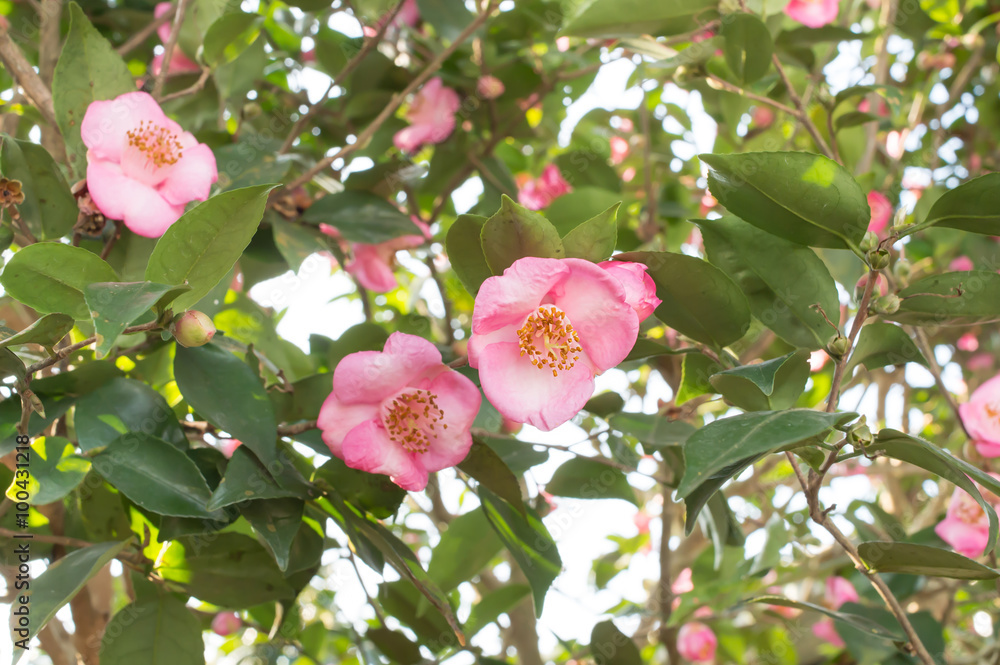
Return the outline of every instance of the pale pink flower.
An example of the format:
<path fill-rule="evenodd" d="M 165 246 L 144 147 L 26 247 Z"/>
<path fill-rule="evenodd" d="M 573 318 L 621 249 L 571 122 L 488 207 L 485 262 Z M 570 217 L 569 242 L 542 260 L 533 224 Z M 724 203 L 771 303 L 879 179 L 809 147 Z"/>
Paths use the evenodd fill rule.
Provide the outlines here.
<path fill-rule="evenodd" d="M 395 332 L 386 341 L 383 351 L 363 351 L 350 354 L 338 363 L 333 375 L 333 390 L 322 406 L 318 420 L 323 439 L 333 455 L 343 460 L 349 467 L 388 476 L 395 484 L 409 491 L 423 490 L 428 481 L 428 474 L 456 465 L 464 459 L 472 444 L 470 429 L 480 407 L 481 395 L 471 380 L 444 365 L 440 353 L 432 343 L 418 336 Z"/>
<path fill-rule="evenodd" d="M 811 372 L 817 372 L 821 370 L 829 359 L 828 353 L 821 349 L 811 352 L 808 360 Z"/>
<path fill-rule="evenodd" d="M 893 159 L 900 159 L 905 151 L 905 144 L 902 133 L 894 130 L 889 132 L 888 133 L 886 139 L 886 153 Z"/>
<path fill-rule="evenodd" d="M 519 203 L 530 210 L 540 210 L 547 207 L 557 198 L 572 191 L 572 187 L 563 177 L 558 167 L 554 164 L 549 164 L 544 168 L 541 176 L 537 179 L 533 180 L 529 178 L 523 180 L 523 184 L 519 184 L 518 199 Z"/>
<path fill-rule="evenodd" d="M 593 394 L 594 376 L 616 366 L 628 355 L 637 337 L 639 321 L 635 310 L 627 303 L 625 290 L 619 281 L 597 265 L 581 259 L 556 259 L 525 257 L 516 261 L 499 276 L 490 277 L 481 286 L 475 301 L 469 347 L 469 365 L 478 369 L 483 392 L 501 414 L 508 418 L 548 431 L 571 419 Z"/>
<path fill-rule="evenodd" d="M 877 273 L 876 282 L 873 292 L 877 292 L 878 295 L 885 296 L 888 292 L 888 284 L 886 279 L 881 273 Z M 860 299 L 868 285 L 869 273 L 865 273 L 857 282 L 855 288 L 855 295 L 856 299 Z"/>
<path fill-rule="evenodd" d="M 880 98 L 878 106 L 878 115 L 884 117 L 889 117 L 889 110 L 885 101 Z M 865 98 L 858 104 L 858 110 L 864 113 L 868 113 L 870 109 L 869 99 Z"/>
<path fill-rule="evenodd" d="M 987 381 L 973 392 L 969 401 L 959 406 L 959 412 L 966 430 L 973 439 L 979 453 L 988 458 L 1000 457 L 1000 374 Z"/>
<path fill-rule="evenodd" d="M 717 644 L 717 639 L 713 631 L 707 626 L 698 622 L 693 622 L 682 625 L 677 636 L 677 644 L 678 652 L 684 659 L 694 662 L 710 662 L 714 661 Z"/>
<path fill-rule="evenodd" d="M 201 72 L 201 67 L 186 56 L 178 46 L 173 51 L 169 66 L 168 75 L 196 72 Z M 169 43 L 172 32 L 172 21 L 168 21 L 157 28 L 157 34 L 163 44 Z M 160 18 L 172 8 L 172 2 L 161 2 L 154 7 L 154 18 Z M 151 70 L 154 75 L 159 75 L 165 55 L 161 53 L 154 56 L 151 65 Z"/>
<path fill-rule="evenodd" d="M 428 226 L 416 218 L 411 219 L 423 235 L 414 234 L 402 236 L 377 244 L 355 243 L 351 245 L 353 257 L 346 262 L 344 269 L 356 278 L 362 287 L 376 293 L 384 293 L 394 290 L 398 285 L 394 272 L 395 256 L 398 251 L 415 248 L 424 244 L 431 237 Z M 320 224 L 318 229 L 325 234 L 342 242 L 342 237 L 337 229 L 326 224 Z"/>
<path fill-rule="evenodd" d="M 838 12 L 838 0 L 792 0 L 783 8 L 786 15 L 808 27 L 817 28 L 830 24 L 836 19 Z"/>
<path fill-rule="evenodd" d="M 704 217 L 714 208 L 718 205 L 717 199 L 710 193 L 706 190 L 700 200 L 699 213 L 700 217 Z"/>
<path fill-rule="evenodd" d="M 634 309 L 640 322 L 646 319 L 662 301 L 656 295 L 656 284 L 647 272 L 647 266 L 641 263 L 622 261 L 605 261 L 598 265 L 616 278 L 622 285 L 625 290 L 625 302 Z"/>
<path fill-rule="evenodd" d="M 388 39 L 394 39 L 398 34 L 399 29 L 404 25 L 411 27 L 415 26 L 420 19 L 419 10 L 416 0 L 404 0 L 403 6 L 399 10 L 386 32 Z M 363 26 L 363 32 L 366 37 L 375 37 L 389 17 L 388 12 L 376 22 L 374 26 Z"/>
<path fill-rule="evenodd" d="M 610 154 L 611 163 L 615 165 L 622 163 L 628 156 L 630 152 L 630 147 L 629 143 L 625 138 L 618 136 L 612 136 L 609 140 L 610 150 L 611 156 Z"/>
<path fill-rule="evenodd" d="M 622 180 L 627 183 L 631 182 L 634 178 L 637 172 L 635 168 L 629 165 L 622 173 Z"/>
<path fill-rule="evenodd" d="M 211 624 L 213 632 L 221 636 L 227 636 L 235 632 L 241 628 L 242 622 L 236 613 L 232 612 L 220 612 L 213 617 Z"/>
<path fill-rule="evenodd" d="M 570 38 L 565 36 L 560 36 L 562 37 L 557 37 L 556 42 L 557 50 L 560 52 L 565 52 L 569 50 L 570 46 Z"/>
<path fill-rule="evenodd" d="M 867 230 L 873 232 L 881 238 L 885 238 L 885 232 L 891 219 L 893 212 L 893 207 L 888 199 L 883 193 L 872 191 L 867 194 L 867 199 L 871 212 L 870 222 Z"/>
<path fill-rule="evenodd" d="M 634 122 L 629 118 L 623 117 L 619 119 L 619 130 L 627 134 L 634 132 Z"/>
<path fill-rule="evenodd" d="M 228 439 L 222 439 L 220 442 L 220 446 L 224 455 L 230 459 L 237 449 L 242 445 L 242 441 L 238 439 L 230 438 Z"/>
<path fill-rule="evenodd" d="M 960 488 L 955 488 L 944 519 L 935 526 L 935 532 L 958 553 L 971 558 L 980 557 L 984 552 L 989 540 L 989 520 L 985 512 L 973 497 Z"/>
<path fill-rule="evenodd" d="M 752 115 L 752 122 L 754 126 L 762 129 L 770 126 L 775 118 L 774 112 L 769 108 L 765 106 L 756 106 Z"/>
<path fill-rule="evenodd" d="M 978 340 L 975 334 L 971 333 L 964 333 L 959 339 L 956 344 L 957 349 L 966 352 L 974 352 L 978 350 L 979 344 Z"/>
<path fill-rule="evenodd" d="M 676 577 L 672 585 L 671 590 L 674 595 L 680 595 L 694 590 L 694 586 L 692 576 L 692 569 L 688 567 L 682 570 Z"/>
<path fill-rule="evenodd" d="M 407 115 L 410 125 L 396 133 L 393 140 L 396 147 L 403 152 L 412 153 L 425 144 L 435 144 L 443 142 L 451 135 L 455 126 L 455 115 L 461 104 L 458 94 L 450 88 L 444 87 L 439 76 L 427 82 L 415 96 Z"/>
<path fill-rule="evenodd" d="M 491 75 L 484 75 L 477 81 L 477 91 L 481 98 L 491 100 L 499 97 L 505 92 L 505 87 L 502 81 L 496 77 Z"/>
<path fill-rule="evenodd" d="M 124 94 L 113 100 L 91 102 L 81 123 L 81 136 L 88 149 L 87 183 L 92 200 L 107 218 L 123 221 L 133 232 L 146 237 L 159 237 L 183 214 L 185 204 L 193 200 L 207 200 L 212 185 L 218 178 L 215 158 L 209 146 L 197 142 L 194 136 L 167 117 L 150 94 L 136 91 Z"/>
<path fill-rule="evenodd" d="M 825 586 L 825 604 L 835 610 L 839 609 L 844 603 L 851 602 L 855 603 L 859 601 L 859 596 L 853 584 L 845 578 L 840 576 L 832 576 L 826 579 Z"/>
<path fill-rule="evenodd" d="M 816 637 L 825 641 L 837 648 L 843 648 L 846 644 L 836 631 L 832 617 L 820 621 L 812 626 L 812 632 Z"/>
<path fill-rule="evenodd" d="M 991 368 L 994 363 L 994 358 L 991 353 L 983 352 L 974 354 L 965 364 L 966 368 L 970 371 L 974 372 Z"/>
<path fill-rule="evenodd" d="M 954 271 L 970 271 L 974 269 L 974 265 L 972 261 L 968 256 L 962 255 L 952 260 L 949 265 L 949 270 Z"/>

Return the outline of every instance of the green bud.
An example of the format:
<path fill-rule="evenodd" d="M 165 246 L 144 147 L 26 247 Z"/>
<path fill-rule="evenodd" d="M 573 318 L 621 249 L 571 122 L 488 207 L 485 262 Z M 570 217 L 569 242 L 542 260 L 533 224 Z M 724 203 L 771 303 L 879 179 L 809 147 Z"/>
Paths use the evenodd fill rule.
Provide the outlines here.
<path fill-rule="evenodd" d="M 837 334 L 829 340 L 826 346 L 826 349 L 830 356 L 838 359 L 844 356 L 850 349 L 850 341 L 846 338 L 839 334 Z"/>
<path fill-rule="evenodd" d="M 878 235 L 871 231 L 866 231 L 866 232 L 859 246 L 862 251 L 867 253 L 873 251 L 878 246 L 879 240 Z"/>
<path fill-rule="evenodd" d="M 890 263 L 890 254 L 888 250 L 882 249 L 880 250 L 869 251 L 868 256 L 869 262 L 872 268 L 876 270 L 882 270 L 888 267 Z"/>
<path fill-rule="evenodd" d="M 893 314 L 899 310 L 901 304 L 901 300 L 896 294 L 890 294 L 875 299 L 871 307 L 873 311 L 879 314 Z"/>
<path fill-rule="evenodd" d="M 196 310 L 189 310 L 177 316 L 171 324 L 169 330 L 179 344 L 186 347 L 197 347 L 207 344 L 214 336 L 216 329 L 211 319 L 205 314 Z"/>

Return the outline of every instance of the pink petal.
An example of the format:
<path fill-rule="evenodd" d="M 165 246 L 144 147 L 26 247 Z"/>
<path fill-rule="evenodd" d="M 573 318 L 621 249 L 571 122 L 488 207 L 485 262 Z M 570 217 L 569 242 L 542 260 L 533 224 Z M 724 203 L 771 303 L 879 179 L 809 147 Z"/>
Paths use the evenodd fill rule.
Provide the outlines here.
<path fill-rule="evenodd" d="M 935 526 L 935 533 L 953 548 L 958 553 L 970 558 L 977 558 L 983 554 L 988 544 L 989 537 L 988 532 L 988 526 L 984 528 L 980 526 L 969 524 L 957 518 L 947 517 Z"/>
<path fill-rule="evenodd" d="M 374 421 L 366 421 L 350 431 L 344 441 L 342 448 L 345 464 L 350 467 L 371 473 L 386 475 L 400 487 L 409 491 L 419 491 L 425 489 L 428 479 L 428 471 L 414 459 L 414 454 L 407 452 L 398 444 L 390 440 L 384 428 Z"/>
<path fill-rule="evenodd" d="M 537 309 L 545 295 L 557 284 L 565 279 L 570 273 L 569 265 L 564 260 L 528 257 L 516 261 L 499 276 L 490 277 L 483 282 L 477 295 L 473 314 L 472 329 L 473 335 L 487 333 L 512 324 L 521 324 L 528 315 Z"/>
<path fill-rule="evenodd" d="M 829 643 L 837 648 L 842 648 L 846 645 L 843 640 L 836 631 L 833 620 L 829 618 L 816 623 L 812 627 L 812 631 L 815 636 Z"/>
<path fill-rule="evenodd" d="M 455 371 L 451 370 L 441 373 L 428 384 L 426 388 L 437 395 L 437 404 L 444 414 L 443 422 L 448 425 L 448 430 L 438 429 L 438 436 L 427 451 L 420 456 L 420 462 L 429 471 L 435 471 L 454 466 L 463 461 L 467 455 L 472 444 L 470 429 L 478 413 L 482 398 L 478 389 L 471 380 Z"/>
<path fill-rule="evenodd" d="M 529 180 L 518 190 L 518 202 L 523 206 L 534 211 L 541 210 L 547 207 L 551 203 L 552 198 L 540 189 L 536 180 Z"/>
<path fill-rule="evenodd" d="M 479 356 L 482 350 L 492 344 L 500 342 L 508 342 L 519 343 L 517 331 L 521 324 L 516 323 L 491 332 L 483 334 L 473 334 L 470 338 L 467 348 L 468 360 L 470 366 L 474 368 L 479 368 Z"/>
<path fill-rule="evenodd" d="M 597 369 L 602 372 L 615 366 L 627 356 L 636 341 L 638 330 L 638 316 L 626 301 L 625 290 L 619 281 L 593 263 L 580 259 L 563 259 L 563 263 L 571 270 L 569 276 L 552 290 L 553 304 L 563 310 L 579 335 L 581 345 Z"/>
<path fill-rule="evenodd" d="M 107 218 L 122 220 L 133 232 L 146 237 L 160 237 L 184 212 L 183 206 L 173 206 L 153 189 L 125 176 L 118 164 L 100 160 L 93 153 L 88 153 L 87 179 L 89 192 L 94 202 Z"/>
<path fill-rule="evenodd" d="M 322 431 L 322 437 L 327 446 L 336 457 L 343 459 L 342 444 L 348 433 L 362 422 L 379 419 L 379 405 L 370 403 L 348 404 L 341 401 L 334 392 L 331 392 L 322 405 L 317 421 L 318 428 Z"/>
<path fill-rule="evenodd" d="M 982 456 L 989 459 L 1000 457 L 1000 443 L 996 443 L 987 441 L 974 440 L 974 444 L 978 453 Z"/>
<path fill-rule="evenodd" d="M 432 377 L 444 369 L 440 353 L 432 343 L 418 336 L 395 332 L 386 341 L 383 352 L 367 351 L 353 353 L 341 360 L 334 371 L 333 388 L 337 396 L 343 403 L 350 404 L 366 403 L 377 404 L 400 391 L 406 386 L 423 377 Z"/>
<path fill-rule="evenodd" d="M 838 13 L 838 0 L 792 0 L 784 9 L 786 15 L 808 27 L 815 28 L 824 26 L 834 21 Z"/>
<path fill-rule="evenodd" d="M 120 162 L 123 149 L 125 145 L 127 132 L 139 126 L 140 122 L 146 121 L 165 128 L 178 135 L 183 133 L 179 125 L 165 116 L 159 105 L 148 93 L 138 91 L 123 94 L 113 100 L 92 102 L 88 107 L 81 125 L 81 136 L 85 145 L 97 158 L 114 162 Z"/>
<path fill-rule="evenodd" d="M 647 267 L 643 264 L 624 261 L 605 261 L 598 265 L 618 280 L 624 288 L 626 303 L 635 310 L 640 322 L 648 318 L 662 301 L 656 295 L 656 287 L 653 280 L 646 271 Z"/>
<path fill-rule="evenodd" d="M 194 200 L 205 201 L 209 196 L 211 186 L 219 179 L 214 154 L 208 146 L 197 142 L 192 134 L 185 132 L 180 139 L 183 149 L 181 158 L 174 164 L 168 168 L 165 180 L 157 189 L 167 201 L 176 205 L 182 205 Z"/>
<path fill-rule="evenodd" d="M 168 21 L 157 28 L 157 33 L 162 43 L 166 44 L 170 38 L 172 25 L 172 21 Z M 154 18 L 160 18 L 170 10 L 172 6 L 172 2 L 161 2 L 156 5 L 154 9 Z"/>
<path fill-rule="evenodd" d="M 397 282 L 385 251 L 378 245 L 355 244 L 353 248 L 353 258 L 344 265 L 346 271 L 356 277 L 361 286 L 368 290 L 378 293 L 383 293 L 391 291 L 397 287 Z"/>
<path fill-rule="evenodd" d="M 479 376 L 483 390 L 487 398 L 502 415 L 517 422 L 528 423 L 544 431 L 549 431 L 571 419 L 585 404 L 592 395 L 594 386 L 592 373 L 585 363 L 579 361 L 570 370 L 560 372 L 557 377 L 553 377 L 551 371 L 533 366 L 526 358 L 521 356 L 518 343 L 494 343 L 482 350 L 479 359 Z"/>

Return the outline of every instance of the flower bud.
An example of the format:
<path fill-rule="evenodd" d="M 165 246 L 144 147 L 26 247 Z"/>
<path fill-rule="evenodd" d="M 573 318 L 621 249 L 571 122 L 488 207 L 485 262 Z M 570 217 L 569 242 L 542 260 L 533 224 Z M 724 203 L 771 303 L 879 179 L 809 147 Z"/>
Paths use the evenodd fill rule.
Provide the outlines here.
<path fill-rule="evenodd" d="M 227 636 L 239 630 L 242 625 L 241 619 L 233 612 L 219 612 L 213 619 L 211 624 L 213 632 L 221 636 Z"/>
<path fill-rule="evenodd" d="M 502 81 L 496 77 L 491 75 L 485 75 L 480 78 L 477 83 L 477 91 L 482 98 L 490 100 L 495 99 L 504 93 L 505 87 Z"/>
<path fill-rule="evenodd" d="M 859 246 L 861 250 L 866 253 L 870 252 L 877 247 L 879 240 L 877 233 L 867 230 Z"/>
<path fill-rule="evenodd" d="M 169 328 L 176 341 L 184 347 L 197 347 L 207 344 L 213 337 L 216 332 L 212 319 L 202 312 L 195 310 L 189 310 L 175 317 Z"/>
<path fill-rule="evenodd" d="M 830 356 L 838 359 L 844 356 L 850 349 L 851 344 L 849 340 L 841 335 L 838 334 L 828 340 L 826 349 Z"/>
<path fill-rule="evenodd" d="M 882 249 L 868 252 L 868 259 L 873 270 L 881 270 L 887 268 L 890 263 L 890 255 L 888 250 Z"/>
<path fill-rule="evenodd" d="M 872 305 L 872 309 L 875 313 L 882 314 L 893 314 L 899 310 L 901 304 L 901 300 L 896 294 L 892 294 L 880 297 L 875 300 Z"/>

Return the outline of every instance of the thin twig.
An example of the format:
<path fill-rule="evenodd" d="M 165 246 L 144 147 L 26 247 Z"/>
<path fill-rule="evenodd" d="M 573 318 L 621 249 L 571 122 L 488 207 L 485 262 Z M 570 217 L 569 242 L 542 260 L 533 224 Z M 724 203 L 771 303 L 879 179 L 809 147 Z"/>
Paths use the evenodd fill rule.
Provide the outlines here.
<path fill-rule="evenodd" d="M 196 82 L 187 88 L 164 95 L 159 101 L 163 103 L 192 94 L 199 92 L 205 87 L 207 81 L 211 73 L 211 68 L 204 67 Z"/>
<path fill-rule="evenodd" d="M 166 45 L 160 70 L 156 77 L 153 92 L 153 97 L 159 100 L 161 98 L 164 86 L 172 59 L 178 43 L 187 7 L 189 0 L 177 0 L 177 7 L 173 22 L 172 30 L 168 41 Z"/>
<path fill-rule="evenodd" d="M 882 31 L 875 44 L 876 60 L 874 76 L 876 85 L 882 85 L 887 82 L 889 70 L 889 59 L 888 46 L 893 29 L 897 5 L 897 0 L 885 0 L 882 4 L 879 19 L 879 26 Z M 877 139 L 878 123 L 871 123 L 866 129 L 866 142 L 865 151 L 857 164 L 856 173 L 861 174 L 870 170 L 878 144 Z M 871 93 L 868 98 L 871 109 L 874 112 L 879 101 L 877 93 Z"/>
<path fill-rule="evenodd" d="M 710 74 L 706 78 L 710 85 L 716 86 L 727 91 L 770 106 L 795 117 L 800 116 L 797 110 L 767 97 L 755 94 L 720 78 Z"/>
<path fill-rule="evenodd" d="M 26 374 L 31 375 L 58 362 L 72 353 L 95 342 L 98 336 L 94 335 L 80 342 L 68 346 L 58 350 L 55 354 L 46 359 L 33 364 L 27 367 Z M 161 327 L 158 321 L 126 328 L 122 334 L 130 334 L 160 329 Z"/>
<path fill-rule="evenodd" d="M 876 282 L 879 276 L 878 271 L 872 270 L 868 276 L 868 280 L 853 323 L 847 339 L 850 343 L 847 349 L 837 362 L 828 400 L 826 411 L 831 413 L 836 410 L 841 384 L 848 359 L 853 348 L 853 344 L 861 328 L 868 317 L 868 311 Z"/>
<path fill-rule="evenodd" d="M 810 134 L 813 140 L 816 145 L 826 157 L 832 158 L 833 154 L 829 146 L 809 116 L 805 105 L 799 96 L 784 69 L 777 54 L 772 54 L 772 60 L 777 71 L 785 87 L 789 97 L 798 111 L 795 115 Z"/>
<path fill-rule="evenodd" d="M 314 429 L 318 427 L 316 419 L 290 425 L 286 424 L 278 424 L 277 431 L 280 436 L 290 436 Z"/>
<path fill-rule="evenodd" d="M 176 13 L 176 6 L 171 6 L 169 10 L 159 17 L 155 19 L 144 27 L 116 49 L 117 54 L 124 56 L 142 44 L 162 25 L 173 19 Z"/>
<path fill-rule="evenodd" d="M 954 397 L 944 384 L 941 369 L 935 358 L 933 349 L 923 329 L 912 325 L 911 329 L 918 348 L 927 360 L 928 368 L 931 373 L 940 392 L 948 404 L 961 428 L 968 438 L 972 438 L 965 426 L 960 411 L 959 406 Z"/>

